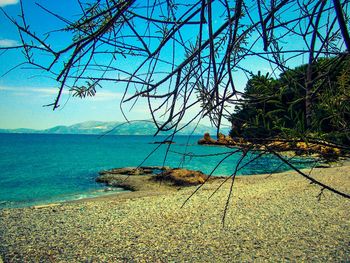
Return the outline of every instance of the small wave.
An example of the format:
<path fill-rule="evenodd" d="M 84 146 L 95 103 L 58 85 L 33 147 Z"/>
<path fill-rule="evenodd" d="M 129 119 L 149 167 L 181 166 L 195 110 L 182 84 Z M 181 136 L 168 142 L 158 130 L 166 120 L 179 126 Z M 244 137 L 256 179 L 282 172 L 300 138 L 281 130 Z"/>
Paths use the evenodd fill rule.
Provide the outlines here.
<path fill-rule="evenodd" d="M 10 201 L 4 200 L 0 200 L 0 208 L 2 206 L 6 206 L 12 202 Z"/>
<path fill-rule="evenodd" d="M 80 200 L 88 198 L 92 198 L 116 193 L 125 192 L 125 190 L 120 188 L 114 188 L 109 187 L 101 189 L 100 189 L 88 192 L 72 194 L 64 196 L 60 198 L 58 198 L 53 202 L 65 202 L 69 201 Z"/>
<path fill-rule="evenodd" d="M 16 202 L 7 200 L 0 200 L 0 209 L 11 208 L 16 207 L 20 207 L 20 202 Z"/>
<path fill-rule="evenodd" d="M 13 208 L 22 208 L 40 205 L 44 205 L 54 203 L 63 203 L 76 200 L 80 200 L 89 198 L 93 198 L 101 196 L 109 195 L 124 192 L 126 190 L 119 188 L 105 187 L 107 188 L 104 188 L 88 192 L 82 193 L 69 194 L 62 196 L 58 196 L 43 200 L 18 201 L 16 201 L 0 200 L 0 209 Z"/>

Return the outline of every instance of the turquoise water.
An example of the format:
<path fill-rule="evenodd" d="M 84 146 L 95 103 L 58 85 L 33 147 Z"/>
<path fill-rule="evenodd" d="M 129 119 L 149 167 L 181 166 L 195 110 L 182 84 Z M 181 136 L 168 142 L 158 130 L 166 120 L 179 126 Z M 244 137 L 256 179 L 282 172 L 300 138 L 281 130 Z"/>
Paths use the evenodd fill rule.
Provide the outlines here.
<path fill-rule="evenodd" d="M 100 170 L 129 166 L 138 166 L 143 162 L 146 156 L 159 145 L 151 143 L 155 141 L 161 141 L 163 137 L 141 136 L 113 136 L 75 135 L 12 134 L 0 134 L 0 208 L 9 207 L 17 207 L 84 198 L 104 194 L 105 186 L 94 182 Z M 223 153 L 231 150 L 225 147 L 205 146 L 196 145 L 199 137 L 180 136 L 173 140 L 177 143 L 172 145 L 164 164 L 173 167 L 183 167 L 198 170 L 209 173 L 225 155 L 204 157 L 184 156 L 174 152 L 186 152 L 190 154 L 201 155 Z M 287 171 L 287 166 L 281 166 L 281 162 L 272 156 L 264 156 L 240 170 L 238 174 L 251 174 Z M 214 173 L 214 175 L 228 175 L 232 173 L 241 154 L 235 154 L 225 160 Z M 160 145 L 159 149 L 146 160 L 143 165 L 163 165 L 167 145 Z M 298 167 L 306 167 L 311 164 L 307 162 L 297 163 Z M 254 158 L 255 154 L 249 154 L 245 161 Z"/>

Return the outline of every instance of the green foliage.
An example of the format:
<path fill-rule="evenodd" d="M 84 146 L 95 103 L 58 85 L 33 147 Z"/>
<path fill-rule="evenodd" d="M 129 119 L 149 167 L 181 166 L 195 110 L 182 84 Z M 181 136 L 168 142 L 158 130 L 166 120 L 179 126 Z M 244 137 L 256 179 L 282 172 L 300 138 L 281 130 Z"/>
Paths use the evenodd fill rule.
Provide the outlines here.
<path fill-rule="evenodd" d="M 95 82 L 86 81 L 86 86 L 84 85 L 77 87 L 79 86 L 74 86 L 69 90 L 72 92 L 72 96 L 75 97 L 83 98 L 87 97 L 91 97 L 95 96 L 96 92 L 96 86 L 99 86 L 98 82 L 95 81 Z"/>
<path fill-rule="evenodd" d="M 84 16 L 75 22 L 68 25 L 64 30 L 73 32 L 73 40 L 78 42 L 90 35 L 92 35 L 101 30 L 105 29 L 105 26 L 113 19 L 112 14 L 112 10 L 120 8 L 123 3 L 124 2 L 112 0 L 107 2 L 103 3 L 99 1 L 96 3 L 88 3 L 90 2 L 82 3 L 82 7 L 84 10 Z M 110 32 L 114 29 L 111 27 L 105 32 Z M 114 24 L 122 23 L 120 21 L 115 21 Z"/>
<path fill-rule="evenodd" d="M 274 79 L 266 75 L 261 75 L 259 71 L 257 75 L 252 75 L 245 88 L 245 92 L 240 105 L 235 108 L 235 112 L 231 116 L 232 128 L 230 135 L 234 137 L 255 138 L 280 137 L 287 138 L 297 138 L 314 137 L 341 144 L 350 145 L 350 56 L 345 57 L 325 58 L 320 59 L 312 65 L 312 84 L 309 91 L 311 103 L 311 127 L 306 126 L 306 79 L 308 65 L 303 65 L 294 69 L 288 70 L 281 74 L 279 79 Z"/>

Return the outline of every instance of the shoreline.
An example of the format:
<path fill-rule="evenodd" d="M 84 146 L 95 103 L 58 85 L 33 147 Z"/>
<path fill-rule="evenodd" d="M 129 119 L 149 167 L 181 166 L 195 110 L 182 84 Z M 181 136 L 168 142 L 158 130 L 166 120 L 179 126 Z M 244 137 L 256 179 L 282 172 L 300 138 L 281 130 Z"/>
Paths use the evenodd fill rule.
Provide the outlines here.
<path fill-rule="evenodd" d="M 160 182 L 156 184 L 152 184 L 137 190 L 127 190 L 131 187 L 135 187 L 133 182 L 130 183 L 126 182 L 126 189 L 123 191 L 99 196 L 83 198 L 81 199 L 69 200 L 58 204 L 72 203 L 76 203 L 96 201 L 105 200 L 118 200 L 139 198 L 156 196 L 168 194 L 181 190 L 186 190 L 186 188 L 191 189 L 189 188 L 195 189 L 200 185 L 194 186 L 177 186 L 171 185 L 166 182 Z M 241 179 L 249 181 L 259 181 L 263 178 L 267 178 L 280 175 L 291 174 L 294 176 L 298 176 L 302 179 L 307 180 L 300 175 L 294 170 L 289 170 L 287 171 L 269 174 L 237 175 L 235 180 L 241 180 Z M 329 169 L 333 169 L 343 167 L 350 170 L 350 160 L 343 160 L 343 161 L 333 166 L 325 167 L 323 166 L 314 168 L 318 170 L 326 172 Z M 217 181 L 216 183 L 224 181 L 228 176 L 213 176 Z M 99 182 L 107 187 L 116 188 L 123 188 L 120 185 L 116 186 L 108 185 L 108 182 Z M 143 175 L 141 180 L 147 184 L 151 176 Z M 209 186 L 211 189 L 210 185 L 214 183 L 211 181 L 209 181 L 204 184 Z M 302 169 L 300 170 L 307 173 L 311 169 Z"/>
<path fill-rule="evenodd" d="M 27 209 L 25 208 L 39 209 L 47 207 L 58 206 L 71 203 L 76 203 L 102 200 L 115 199 L 130 199 L 150 196 L 166 194 L 167 191 L 171 192 L 176 190 L 176 187 L 170 186 L 167 184 L 159 184 L 158 189 L 151 189 L 154 190 L 161 190 L 158 192 L 141 190 L 136 190 L 136 191 L 125 189 L 121 186 L 114 186 L 108 185 L 104 182 L 97 182 L 106 187 L 99 190 L 95 190 L 91 192 L 78 193 L 72 195 L 86 195 L 89 193 L 100 193 L 98 194 L 90 194 L 93 196 L 87 197 L 81 197 L 72 199 L 52 201 L 48 201 L 38 202 L 34 204 L 29 205 L 25 205 L 10 207 L 12 206 L 0 208 L 0 211 L 4 209 Z M 350 166 L 350 159 L 345 159 L 335 163 L 337 165 L 316 167 L 318 169 L 329 169 L 337 167 L 345 167 Z M 248 175 L 237 175 L 236 180 L 239 178 L 251 177 L 270 176 L 269 174 L 250 174 Z M 271 175 L 275 175 L 287 173 L 291 172 L 296 173 L 294 170 L 283 171 L 285 172 L 272 173 Z M 224 178 L 227 176 L 212 176 L 219 178 Z M 309 169 L 302 169 L 302 171 L 309 171 Z M 147 177 L 147 175 L 143 175 L 143 177 Z"/>
<path fill-rule="evenodd" d="M 156 196 L 164 194 L 169 194 L 175 191 L 180 190 L 180 188 L 175 186 L 169 186 L 169 182 L 164 184 L 158 184 L 158 189 L 145 190 L 127 191 L 129 190 L 124 189 L 125 191 L 98 196 L 94 197 L 90 197 L 62 202 L 62 204 L 67 203 L 78 203 L 88 201 L 86 202 L 94 201 L 114 199 L 115 200 L 122 199 L 120 200 L 127 199 L 139 198 L 151 196 Z M 259 179 L 259 177 L 264 177 L 277 176 L 281 174 L 291 173 L 298 176 L 303 177 L 293 170 L 289 170 L 283 172 L 268 174 L 261 174 L 241 175 L 237 175 L 235 180 L 239 180 L 242 178 L 251 178 L 252 180 Z M 314 168 L 323 170 L 332 169 L 339 167 L 348 167 L 350 171 L 350 159 L 345 159 L 336 163 L 336 165 L 330 166 L 328 167 L 322 166 Z M 217 177 L 220 181 L 225 180 L 226 176 L 212 176 Z M 108 187 L 123 187 L 119 186 L 108 186 L 104 181 L 99 183 L 104 184 Z M 304 172 L 307 172 L 311 169 L 300 169 Z M 206 182 L 207 185 L 213 182 Z M 193 189 L 199 186 L 192 186 Z M 147 178 L 147 174 L 142 176 Z M 158 192 L 153 191 L 158 190 Z M 350 194 L 350 188 L 349 191 Z"/>
<path fill-rule="evenodd" d="M 0 207 L 0 211 L 4 209 L 16 209 L 46 207 L 44 206 L 58 205 L 71 202 L 76 202 L 81 200 L 92 199 L 115 194 L 127 192 L 129 191 L 117 187 L 111 188 L 106 187 L 104 188 L 96 189 L 84 192 L 73 193 L 64 195 L 60 195 L 59 197 L 54 197 L 49 199 L 45 199 L 34 201 L 3 201 L 3 203 Z"/>

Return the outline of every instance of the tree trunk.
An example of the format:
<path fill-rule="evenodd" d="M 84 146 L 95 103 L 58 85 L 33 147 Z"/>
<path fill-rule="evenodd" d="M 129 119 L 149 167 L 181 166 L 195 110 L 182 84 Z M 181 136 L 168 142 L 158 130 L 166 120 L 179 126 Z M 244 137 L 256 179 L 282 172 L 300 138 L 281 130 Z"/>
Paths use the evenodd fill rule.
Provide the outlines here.
<path fill-rule="evenodd" d="M 312 83 L 306 85 L 305 100 L 305 130 L 309 130 L 311 128 L 312 114 L 312 108 L 311 95 Z"/>

